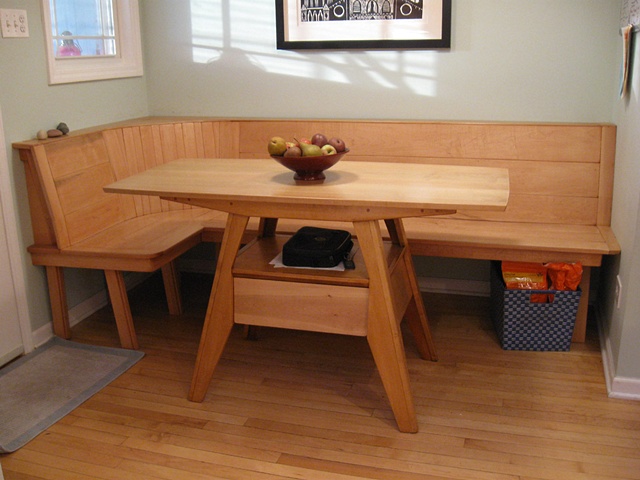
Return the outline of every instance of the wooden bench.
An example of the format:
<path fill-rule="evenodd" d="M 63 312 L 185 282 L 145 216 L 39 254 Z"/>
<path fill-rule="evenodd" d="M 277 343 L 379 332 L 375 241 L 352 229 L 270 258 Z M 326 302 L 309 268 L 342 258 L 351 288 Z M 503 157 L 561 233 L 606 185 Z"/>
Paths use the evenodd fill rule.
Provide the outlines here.
<path fill-rule="evenodd" d="M 151 271 L 162 268 L 170 313 L 180 312 L 180 298 L 173 260 L 201 241 L 220 242 L 226 215 L 149 198 L 103 193 L 102 186 L 157 164 L 183 157 L 226 158 L 266 158 L 266 143 L 272 136 L 309 137 L 318 131 L 343 138 L 352 151 L 343 161 L 381 161 L 403 163 L 422 162 L 506 167 L 510 170 L 511 193 L 507 211 L 496 213 L 461 212 L 443 217 L 424 217 L 405 220 L 405 229 L 414 255 L 491 260 L 582 262 L 584 269 L 581 300 L 573 341 L 584 341 L 589 293 L 590 268 L 600 266 L 604 255 L 619 254 L 620 248 L 610 227 L 616 127 L 608 124 L 561 124 L 337 120 L 275 120 L 166 117 L 148 117 L 76 131 L 62 137 L 42 141 L 32 140 L 13 144 L 25 165 L 35 245 L 28 247 L 34 264 L 46 266 L 56 335 L 70 337 L 62 267 L 104 269 L 122 346 L 136 349 L 137 344 L 122 275 L 123 271 Z M 280 220 L 279 231 L 293 232 L 300 226 L 299 222 Z M 247 242 L 258 229 L 257 219 L 253 219 L 247 234 Z"/>

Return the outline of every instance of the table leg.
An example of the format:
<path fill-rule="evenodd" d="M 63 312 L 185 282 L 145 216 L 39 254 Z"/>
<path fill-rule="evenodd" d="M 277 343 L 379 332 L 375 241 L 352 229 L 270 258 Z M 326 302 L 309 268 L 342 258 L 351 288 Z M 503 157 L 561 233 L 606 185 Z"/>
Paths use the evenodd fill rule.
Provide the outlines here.
<path fill-rule="evenodd" d="M 405 231 L 401 219 L 384 220 L 392 242 L 396 244 L 404 247 L 404 260 L 412 293 L 412 298 L 405 313 L 405 317 L 416 342 L 417 347 L 421 357 L 426 360 L 437 361 L 438 358 L 434 342 L 431 335 L 425 308 L 417 280 L 412 257 Z"/>
<path fill-rule="evenodd" d="M 206 394 L 212 377 L 234 323 L 234 302 L 232 269 L 249 217 L 229 213 L 222 241 L 212 288 L 202 333 L 188 400 L 201 403 Z"/>
<path fill-rule="evenodd" d="M 399 326 L 401 313 L 395 312 L 389 273 L 384 254 L 380 229 L 378 221 L 356 221 L 354 226 L 369 276 L 369 289 L 368 328 L 367 339 L 397 423 L 399 431 L 414 433 L 418 431 L 418 426 L 411 393 L 403 341 Z"/>
<path fill-rule="evenodd" d="M 275 236 L 277 227 L 278 219 L 276 218 L 260 218 L 258 229 L 258 238 L 273 237 Z M 245 339 L 250 340 L 257 340 L 259 335 L 258 331 L 259 327 L 255 325 L 244 325 L 243 330 L 243 335 Z"/>
<path fill-rule="evenodd" d="M 275 236 L 278 220 L 277 218 L 261 218 L 259 223 L 258 232 L 258 236 L 262 238 L 267 237 L 271 237 Z"/>

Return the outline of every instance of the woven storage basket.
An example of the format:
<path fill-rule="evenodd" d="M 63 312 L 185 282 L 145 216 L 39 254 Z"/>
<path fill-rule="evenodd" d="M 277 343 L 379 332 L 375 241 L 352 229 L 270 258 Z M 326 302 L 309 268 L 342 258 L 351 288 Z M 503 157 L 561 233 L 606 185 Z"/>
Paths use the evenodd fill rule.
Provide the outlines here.
<path fill-rule="evenodd" d="M 531 290 L 510 290 L 506 288 L 500 272 L 499 262 L 491 267 L 491 316 L 503 350 L 569 351 L 580 299 L 581 291 Z M 539 303 L 531 302 L 530 298 L 532 294 L 549 294 L 553 302 L 547 303 Z"/>

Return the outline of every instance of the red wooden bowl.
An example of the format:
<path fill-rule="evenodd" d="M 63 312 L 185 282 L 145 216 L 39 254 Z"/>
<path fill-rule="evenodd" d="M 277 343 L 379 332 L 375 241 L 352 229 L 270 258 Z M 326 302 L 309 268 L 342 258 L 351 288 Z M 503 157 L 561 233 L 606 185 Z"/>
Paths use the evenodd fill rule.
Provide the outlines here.
<path fill-rule="evenodd" d="M 326 178 L 323 172 L 336 164 L 343 156 L 349 152 L 349 148 L 341 152 L 329 155 L 307 156 L 291 157 L 271 155 L 271 157 L 285 167 L 295 172 L 294 179 L 299 183 L 310 182 L 321 183 Z"/>

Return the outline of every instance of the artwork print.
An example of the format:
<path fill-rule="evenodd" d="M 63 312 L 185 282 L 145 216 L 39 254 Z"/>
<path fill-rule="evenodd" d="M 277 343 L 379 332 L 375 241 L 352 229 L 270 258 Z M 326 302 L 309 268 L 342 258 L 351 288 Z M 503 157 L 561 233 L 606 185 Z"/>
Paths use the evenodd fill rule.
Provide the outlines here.
<path fill-rule="evenodd" d="M 374 48 L 449 48 L 451 28 L 451 0 L 276 0 L 277 47 L 281 49 Z"/>
<path fill-rule="evenodd" d="M 422 0 L 299 0 L 301 5 L 301 22 L 325 21 L 383 20 L 408 19 L 421 19 L 423 15 Z"/>

